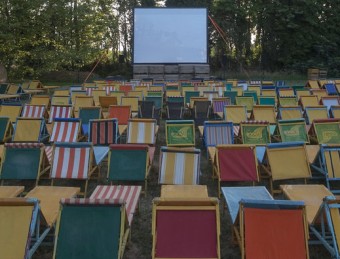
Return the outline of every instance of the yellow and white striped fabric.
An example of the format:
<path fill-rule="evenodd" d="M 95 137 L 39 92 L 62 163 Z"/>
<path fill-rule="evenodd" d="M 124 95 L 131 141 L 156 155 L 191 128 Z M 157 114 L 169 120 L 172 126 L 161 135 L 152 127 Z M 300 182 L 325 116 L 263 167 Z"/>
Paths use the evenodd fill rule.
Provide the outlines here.
<path fill-rule="evenodd" d="M 154 145 L 156 141 L 156 133 L 157 121 L 153 119 L 132 119 L 128 121 L 127 143 L 132 144 L 149 144 Z"/>
<path fill-rule="evenodd" d="M 192 148 L 183 149 L 179 148 L 171 148 L 161 147 L 161 162 L 159 174 L 159 184 L 179 184 L 194 185 L 198 184 L 199 180 L 200 166 L 200 150 Z"/>

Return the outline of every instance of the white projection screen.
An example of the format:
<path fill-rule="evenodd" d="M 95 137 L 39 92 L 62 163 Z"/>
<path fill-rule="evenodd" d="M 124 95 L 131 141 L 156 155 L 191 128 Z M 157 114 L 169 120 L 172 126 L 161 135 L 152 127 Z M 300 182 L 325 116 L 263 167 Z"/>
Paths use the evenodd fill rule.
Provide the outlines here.
<path fill-rule="evenodd" d="M 178 64 L 183 63 L 208 63 L 208 57 L 207 8 L 134 8 L 134 22 L 133 26 L 134 30 L 133 39 L 133 64 L 161 64 L 174 63 Z"/>

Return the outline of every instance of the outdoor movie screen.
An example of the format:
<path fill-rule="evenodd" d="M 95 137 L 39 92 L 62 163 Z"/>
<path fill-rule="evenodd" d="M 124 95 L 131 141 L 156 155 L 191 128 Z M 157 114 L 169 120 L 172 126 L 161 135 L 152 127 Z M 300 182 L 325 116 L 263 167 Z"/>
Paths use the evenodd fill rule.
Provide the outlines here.
<path fill-rule="evenodd" d="M 133 64 L 156 64 L 179 63 L 208 63 L 208 53 L 207 8 L 134 8 L 133 59 Z"/>

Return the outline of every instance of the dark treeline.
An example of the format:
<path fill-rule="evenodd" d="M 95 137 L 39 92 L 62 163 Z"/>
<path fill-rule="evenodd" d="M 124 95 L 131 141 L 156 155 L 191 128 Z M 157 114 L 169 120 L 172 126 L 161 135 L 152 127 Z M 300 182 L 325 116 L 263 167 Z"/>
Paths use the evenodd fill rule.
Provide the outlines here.
<path fill-rule="evenodd" d="M 178 7 L 207 7 L 211 17 L 225 33 L 224 40 L 209 21 L 210 65 L 215 70 L 224 69 L 241 71 L 248 69 L 267 71 L 295 71 L 305 73 L 308 67 L 327 68 L 329 76 L 340 77 L 340 0 L 178 0 L 157 1 L 153 0 L 4 0 L 0 2 L 0 61 L 6 68 L 11 78 L 35 77 L 50 71 L 67 70 L 74 71 L 89 70 L 100 59 L 99 71 L 104 75 L 110 71 L 121 73 L 128 69 L 131 61 L 133 8 L 142 6 L 147 7 L 159 6 Z"/>

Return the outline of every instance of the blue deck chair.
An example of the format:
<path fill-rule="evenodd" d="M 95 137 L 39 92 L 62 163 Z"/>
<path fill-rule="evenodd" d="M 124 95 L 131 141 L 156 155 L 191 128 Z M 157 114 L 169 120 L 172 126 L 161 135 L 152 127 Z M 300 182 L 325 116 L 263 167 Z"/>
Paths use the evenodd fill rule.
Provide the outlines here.
<path fill-rule="evenodd" d="M 23 258 L 27 259 L 32 257 L 35 252 L 44 240 L 51 229 L 47 224 L 40 210 L 39 201 L 33 198 L 9 198 L 5 199 L 0 199 L 0 213 L 1 217 L 0 226 L 1 230 L 0 235 L 0 258 Z"/>
<path fill-rule="evenodd" d="M 89 130 L 89 121 L 92 119 L 100 119 L 102 118 L 102 114 L 101 107 L 80 107 L 79 110 L 79 117 L 81 120 L 81 124 L 84 136 L 88 136 Z"/>
<path fill-rule="evenodd" d="M 125 203 L 121 200 L 113 199 L 62 199 L 56 231 L 56 237 L 54 249 L 53 258 L 58 259 L 65 259 L 69 258 L 78 259 L 82 259 L 99 258 L 104 259 L 115 258 L 119 259 L 123 258 L 125 247 L 128 240 L 130 228 L 128 226 Z"/>
<path fill-rule="evenodd" d="M 333 83 L 328 83 L 324 85 L 324 87 L 326 90 L 328 95 L 338 95 L 337 88 L 336 90 L 336 85 Z"/>

